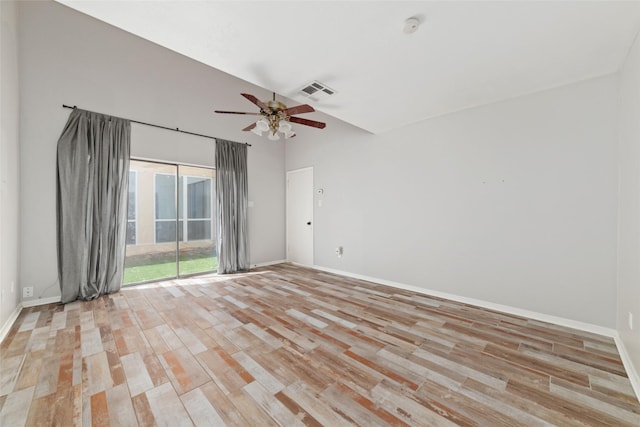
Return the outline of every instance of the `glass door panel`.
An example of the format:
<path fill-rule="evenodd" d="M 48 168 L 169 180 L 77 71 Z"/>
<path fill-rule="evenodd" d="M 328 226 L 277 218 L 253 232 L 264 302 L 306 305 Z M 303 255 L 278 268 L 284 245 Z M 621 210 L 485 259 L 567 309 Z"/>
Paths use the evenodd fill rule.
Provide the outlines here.
<path fill-rule="evenodd" d="M 124 285 L 171 278 L 175 278 L 177 274 L 176 241 L 176 214 L 177 190 L 176 186 L 177 166 L 169 164 L 131 160 L 130 165 L 129 200 L 129 219 L 127 233 L 127 243 L 125 261 Z M 132 181 L 131 176 L 137 178 Z"/>
<path fill-rule="evenodd" d="M 181 233 L 179 243 L 179 276 L 185 276 L 213 271 L 217 270 L 216 232 L 214 224 L 215 178 L 215 169 L 179 165 L 179 172 L 180 177 L 179 184 L 179 225 Z"/>

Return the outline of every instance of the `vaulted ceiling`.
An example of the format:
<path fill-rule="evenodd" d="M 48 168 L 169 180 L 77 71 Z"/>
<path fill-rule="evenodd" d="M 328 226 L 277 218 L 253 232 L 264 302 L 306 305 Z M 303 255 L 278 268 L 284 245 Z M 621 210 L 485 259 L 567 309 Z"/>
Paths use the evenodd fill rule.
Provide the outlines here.
<path fill-rule="evenodd" d="M 310 103 L 318 110 L 373 133 L 380 133 L 433 117 L 472 107 L 564 85 L 617 71 L 640 28 L 640 1 L 352 1 L 98 1 L 56 0 L 72 8 L 299 103 Z M 299 90 L 312 81 L 319 81 L 337 92 L 323 99 L 308 99 Z M 238 104 L 215 106 L 221 109 L 251 109 L 252 105 L 238 95 Z M 403 32 L 406 19 L 416 17 L 421 24 L 413 34 Z"/>

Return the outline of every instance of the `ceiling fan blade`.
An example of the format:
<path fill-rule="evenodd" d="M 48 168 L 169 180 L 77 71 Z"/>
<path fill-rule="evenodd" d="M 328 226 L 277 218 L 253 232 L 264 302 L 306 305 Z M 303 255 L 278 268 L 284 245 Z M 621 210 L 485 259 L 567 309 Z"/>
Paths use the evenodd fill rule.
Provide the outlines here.
<path fill-rule="evenodd" d="M 256 105 L 262 110 L 266 111 L 270 111 L 269 110 L 268 106 L 251 94 L 242 93 L 240 94 Z"/>
<path fill-rule="evenodd" d="M 256 127 L 256 123 L 254 123 L 248 126 L 241 130 L 244 131 L 249 131 Z"/>
<path fill-rule="evenodd" d="M 321 129 L 325 128 L 326 124 L 326 123 L 306 119 L 297 117 L 290 117 L 289 120 L 291 122 L 300 124 L 317 128 Z"/>
<path fill-rule="evenodd" d="M 260 115 L 260 113 L 248 112 L 241 112 L 227 111 L 215 110 L 215 113 L 231 114 L 246 115 Z"/>
<path fill-rule="evenodd" d="M 285 110 L 282 111 L 288 116 L 305 113 L 314 112 L 315 110 L 313 107 L 307 104 L 302 104 L 304 105 L 300 105 L 285 109 Z"/>

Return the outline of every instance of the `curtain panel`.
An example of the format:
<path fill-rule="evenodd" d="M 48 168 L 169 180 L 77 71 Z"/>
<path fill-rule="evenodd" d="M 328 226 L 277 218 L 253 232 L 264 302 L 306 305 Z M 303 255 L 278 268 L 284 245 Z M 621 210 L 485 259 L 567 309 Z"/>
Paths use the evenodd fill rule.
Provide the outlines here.
<path fill-rule="evenodd" d="M 130 121 L 78 109 L 73 109 L 58 142 L 57 151 L 57 237 L 58 271 L 62 304 L 80 299 L 90 300 L 105 294 L 116 292 L 120 289 L 123 280 L 127 215 L 128 174 L 130 153 Z"/>
<path fill-rule="evenodd" d="M 234 142 L 216 139 L 215 165 L 216 169 L 216 205 L 218 214 L 217 229 L 218 263 L 218 273 L 223 274 L 241 271 L 247 271 L 250 267 L 248 255 L 247 207 L 248 201 L 247 159 L 247 145 Z"/>

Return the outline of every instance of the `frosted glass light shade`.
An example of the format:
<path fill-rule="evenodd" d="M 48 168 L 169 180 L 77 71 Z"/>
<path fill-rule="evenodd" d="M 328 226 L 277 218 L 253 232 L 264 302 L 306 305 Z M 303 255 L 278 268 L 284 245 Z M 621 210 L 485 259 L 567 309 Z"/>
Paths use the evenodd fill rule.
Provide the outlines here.
<path fill-rule="evenodd" d="M 280 120 L 279 125 L 279 131 L 285 134 L 286 134 L 291 131 L 292 127 L 290 123 L 284 120 Z"/>
<path fill-rule="evenodd" d="M 280 139 L 280 137 L 277 132 L 273 133 L 269 133 L 268 138 L 270 140 L 271 140 L 275 141 Z"/>
<path fill-rule="evenodd" d="M 260 131 L 265 131 L 269 130 L 269 124 L 266 119 L 262 118 L 256 122 L 256 129 L 258 129 Z"/>

